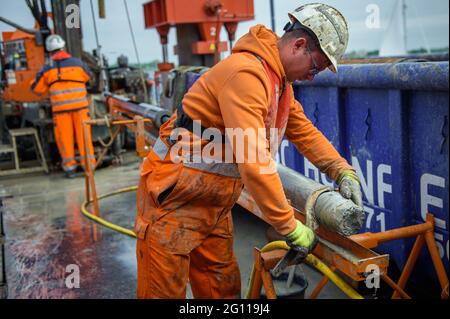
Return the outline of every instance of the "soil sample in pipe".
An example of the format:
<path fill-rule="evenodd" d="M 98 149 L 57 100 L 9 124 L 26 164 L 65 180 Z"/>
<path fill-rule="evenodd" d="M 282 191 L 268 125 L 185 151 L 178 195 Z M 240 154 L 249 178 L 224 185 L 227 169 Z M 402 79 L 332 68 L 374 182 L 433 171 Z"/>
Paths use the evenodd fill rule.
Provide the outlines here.
<path fill-rule="evenodd" d="M 318 223 L 323 227 L 341 234 L 347 236 L 357 233 L 362 227 L 364 222 L 365 216 L 363 209 L 354 204 L 352 201 L 343 197 L 337 191 L 329 191 L 323 193 L 318 197 L 313 210 Z M 323 185 L 314 181 L 295 171 L 283 165 L 278 165 L 277 169 L 281 179 L 287 198 L 291 201 L 291 205 L 301 211 L 305 213 L 306 203 L 307 199 L 317 190 L 324 187 Z"/>

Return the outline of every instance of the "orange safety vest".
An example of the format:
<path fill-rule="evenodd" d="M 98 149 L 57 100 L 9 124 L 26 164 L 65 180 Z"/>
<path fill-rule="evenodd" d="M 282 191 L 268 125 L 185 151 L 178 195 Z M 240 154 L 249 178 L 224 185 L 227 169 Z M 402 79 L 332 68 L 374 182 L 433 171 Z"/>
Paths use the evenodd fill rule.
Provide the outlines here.
<path fill-rule="evenodd" d="M 42 94 L 49 90 L 50 96 L 50 100 L 52 107 L 52 111 L 54 114 L 66 112 L 70 112 L 88 108 L 89 104 L 85 83 L 91 78 L 91 73 L 81 60 L 73 57 L 65 51 L 60 51 L 52 56 L 52 60 L 50 64 L 46 64 L 38 73 L 35 80 L 30 88 L 37 94 Z"/>

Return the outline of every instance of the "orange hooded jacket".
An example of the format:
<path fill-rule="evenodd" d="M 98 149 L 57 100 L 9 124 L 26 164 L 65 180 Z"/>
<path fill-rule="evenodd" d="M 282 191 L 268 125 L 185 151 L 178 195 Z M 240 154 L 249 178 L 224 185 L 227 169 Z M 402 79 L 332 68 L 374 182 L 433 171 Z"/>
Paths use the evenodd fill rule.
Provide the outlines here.
<path fill-rule="evenodd" d="M 192 120 L 200 120 L 203 127 L 214 127 L 224 133 L 226 128 L 233 128 L 252 129 L 265 128 L 265 121 L 272 98 L 272 91 L 271 83 L 262 63 L 254 54 L 264 59 L 280 79 L 280 83 L 286 81 L 285 74 L 279 55 L 277 43 L 279 38 L 270 30 L 261 25 L 256 25 L 236 43 L 232 55 L 218 64 L 199 78 L 187 93 L 182 102 L 184 111 Z M 261 162 L 251 163 L 245 161 L 237 165 L 243 182 L 263 213 L 278 232 L 284 236 L 295 229 L 296 224 L 292 208 L 287 201 L 278 172 L 261 174 Z M 323 135 L 305 116 L 302 106 L 296 101 L 292 94 L 292 98 L 285 135 L 297 148 L 302 154 L 330 178 L 335 180 L 342 171 L 352 168 Z M 162 126 L 161 135 L 162 140 L 170 136 L 171 130 L 167 129 L 172 125 Z M 287 89 L 292 90 L 291 83 L 285 82 Z"/>

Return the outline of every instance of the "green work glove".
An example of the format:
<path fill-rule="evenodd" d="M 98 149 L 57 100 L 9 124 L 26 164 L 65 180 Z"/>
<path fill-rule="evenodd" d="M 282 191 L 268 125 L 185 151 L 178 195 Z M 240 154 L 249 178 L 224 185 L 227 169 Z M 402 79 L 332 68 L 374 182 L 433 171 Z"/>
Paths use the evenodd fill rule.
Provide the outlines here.
<path fill-rule="evenodd" d="M 300 221 L 296 220 L 297 225 L 294 231 L 285 236 L 288 241 L 292 245 L 309 248 L 307 249 L 310 250 L 314 248 L 315 240 L 315 235 L 313 231 L 313 230 L 306 226 L 302 223 Z"/>
<path fill-rule="evenodd" d="M 339 175 L 336 182 L 339 186 L 339 191 L 341 195 L 345 198 L 350 199 L 359 207 L 363 208 L 362 195 L 361 191 L 359 178 L 353 170 L 346 170 Z"/>

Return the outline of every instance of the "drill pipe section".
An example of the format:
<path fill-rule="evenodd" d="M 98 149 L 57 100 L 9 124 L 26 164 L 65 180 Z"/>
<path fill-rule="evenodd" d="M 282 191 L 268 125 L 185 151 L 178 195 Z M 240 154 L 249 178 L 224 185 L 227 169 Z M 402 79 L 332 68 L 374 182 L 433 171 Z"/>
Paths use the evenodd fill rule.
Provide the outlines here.
<path fill-rule="evenodd" d="M 105 95 L 107 105 L 114 104 L 115 107 L 121 110 L 126 113 L 142 116 L 144 118 L 151 119 L 157 129 L 165 122 L 171 117 L 171 113 L 167 110 L 166 110 L 154 105 L 146 103 L 139 103 L 135 102 L 128 98 L 122 96 L 106 93 Z"/>
<path fill-rule="evenodd" d="M 319 195 L 313 208 L 314 215 L 319 225 L 330 230 L 346 236 L 352 235 L 358 232 L 362 227 L 365 219 L 365 215 L 363 209 L 354 204 L 352 201 L 343 197 L 337 191 L 328 191 Z M 291 201 L 291 205 L 300 211 L 305 212 L 307 199 L 316 191 L 324 187 L 323 185 L 314 181 L 283 165 L 277 165 L 277 169 L 282 182 L 286 197 Z"/>

